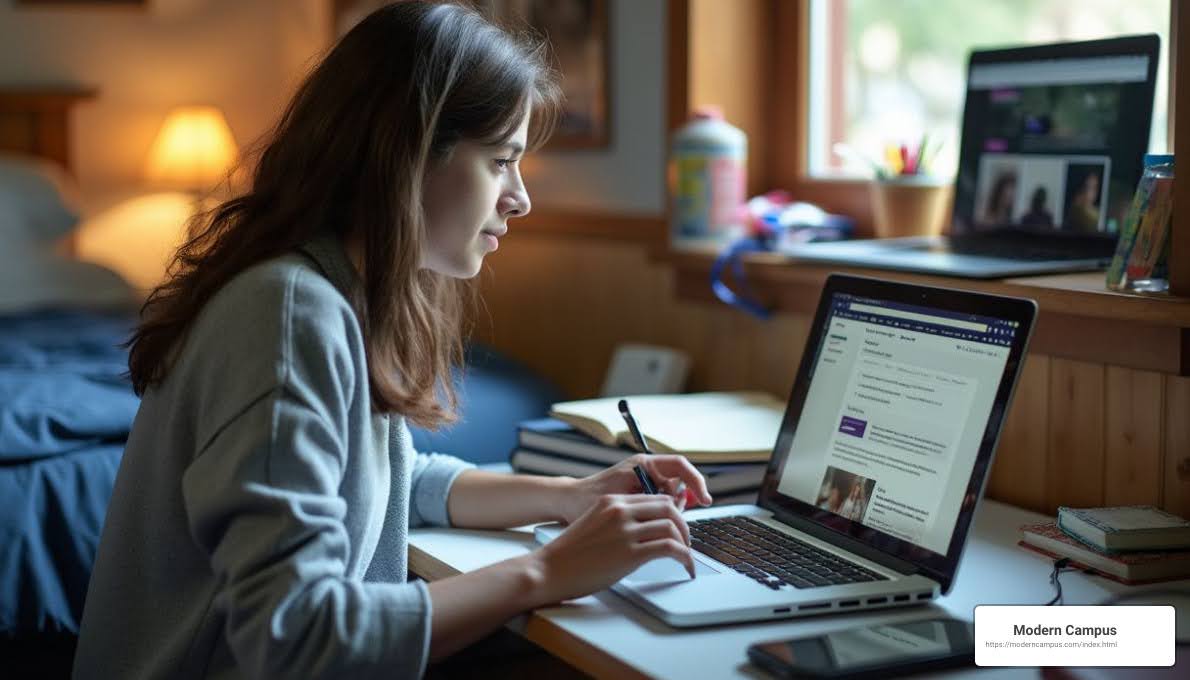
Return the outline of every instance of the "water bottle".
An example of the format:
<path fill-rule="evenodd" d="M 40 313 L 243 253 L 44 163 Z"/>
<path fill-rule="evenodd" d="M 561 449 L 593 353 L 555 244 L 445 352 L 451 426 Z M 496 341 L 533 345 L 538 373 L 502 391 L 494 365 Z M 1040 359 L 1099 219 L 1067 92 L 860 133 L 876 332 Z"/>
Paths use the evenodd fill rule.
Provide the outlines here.
<path fill-rule="evenodd" d="M 703 246 L 721 246 L 744 232 L 744 218 L 747 142 L 745 133 L 726 122 L 718 109 L 711 107 L 695 109 L 691 120 L 673 134 L 671 146 L 671 177 L 672 199 L 670 222 L 671 245 L 678 249 Z"/>

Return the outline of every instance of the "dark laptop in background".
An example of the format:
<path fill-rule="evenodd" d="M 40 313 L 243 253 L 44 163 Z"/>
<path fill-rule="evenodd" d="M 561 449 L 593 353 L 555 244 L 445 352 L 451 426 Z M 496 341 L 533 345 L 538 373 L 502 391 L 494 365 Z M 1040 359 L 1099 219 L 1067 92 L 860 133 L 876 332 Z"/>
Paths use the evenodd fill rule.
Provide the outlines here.
<path fill-rule="evenodd" d="M 1143 167 L 1151 125 L 1159 40 L 1155 34 L 1091 41 L 972 52 L 970 57 L 950 236 L 804 244 L 788 252 L 795 259 L 977 278 L 987 278 L 1091 270 L 1107 267 L 1112 257 L 1117 235 Z"/>

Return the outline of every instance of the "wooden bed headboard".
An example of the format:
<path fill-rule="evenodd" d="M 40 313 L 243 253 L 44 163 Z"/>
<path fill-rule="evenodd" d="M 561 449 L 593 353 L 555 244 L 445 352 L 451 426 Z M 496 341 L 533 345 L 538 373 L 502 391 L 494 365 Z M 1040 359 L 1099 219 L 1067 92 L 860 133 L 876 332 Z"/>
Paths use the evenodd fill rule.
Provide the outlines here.
<path fill-rule="evenodd" d="M 95 97 L 95 91 L 83 88 L 52 88 L 40 89 L 28 87 L 24 88 L 0 88 L 0 150 L 18 152 L 53 160 L 73 174 L 74 170 L 70 153 L 70 136 L 69 113 L 74 103 Z"/>

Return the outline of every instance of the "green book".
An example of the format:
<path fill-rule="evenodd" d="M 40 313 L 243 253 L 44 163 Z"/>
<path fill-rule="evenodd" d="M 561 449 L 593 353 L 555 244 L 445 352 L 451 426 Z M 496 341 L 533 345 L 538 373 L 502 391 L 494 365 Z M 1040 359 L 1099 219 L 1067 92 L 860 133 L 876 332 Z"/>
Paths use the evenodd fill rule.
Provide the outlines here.
<path fill-rule="evenodd" d="M 1152 506 L 1121 506 L 1119 507 L 1081 508 L 1060 507 L 1058 513 L 1058 524 L 1063 531 L 1075 538 L 1102 551 L 1111 552 L 1146 550 L 1169 550 L 1190 548 L 1190 521 L 1166 512 Z"/>

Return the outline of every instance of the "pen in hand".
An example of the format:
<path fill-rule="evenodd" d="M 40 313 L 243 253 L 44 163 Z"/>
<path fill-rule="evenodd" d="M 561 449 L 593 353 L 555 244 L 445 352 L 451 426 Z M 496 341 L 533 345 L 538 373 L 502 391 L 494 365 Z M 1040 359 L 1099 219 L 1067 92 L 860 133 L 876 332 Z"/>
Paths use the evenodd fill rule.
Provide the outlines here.
<path fill-rule="evenodd" d="M 630 431 L 635 440 L 643 452 L 647 454 L 651 453 L 629 409 L 626 399 L 621 399 L 618 403 L 619 411 L 627 424 Z M 650 494 L 656 494 L 657 490 L 656 485 L 640 465 L 635 465 L 634 471 L 645 493 Z"/>

